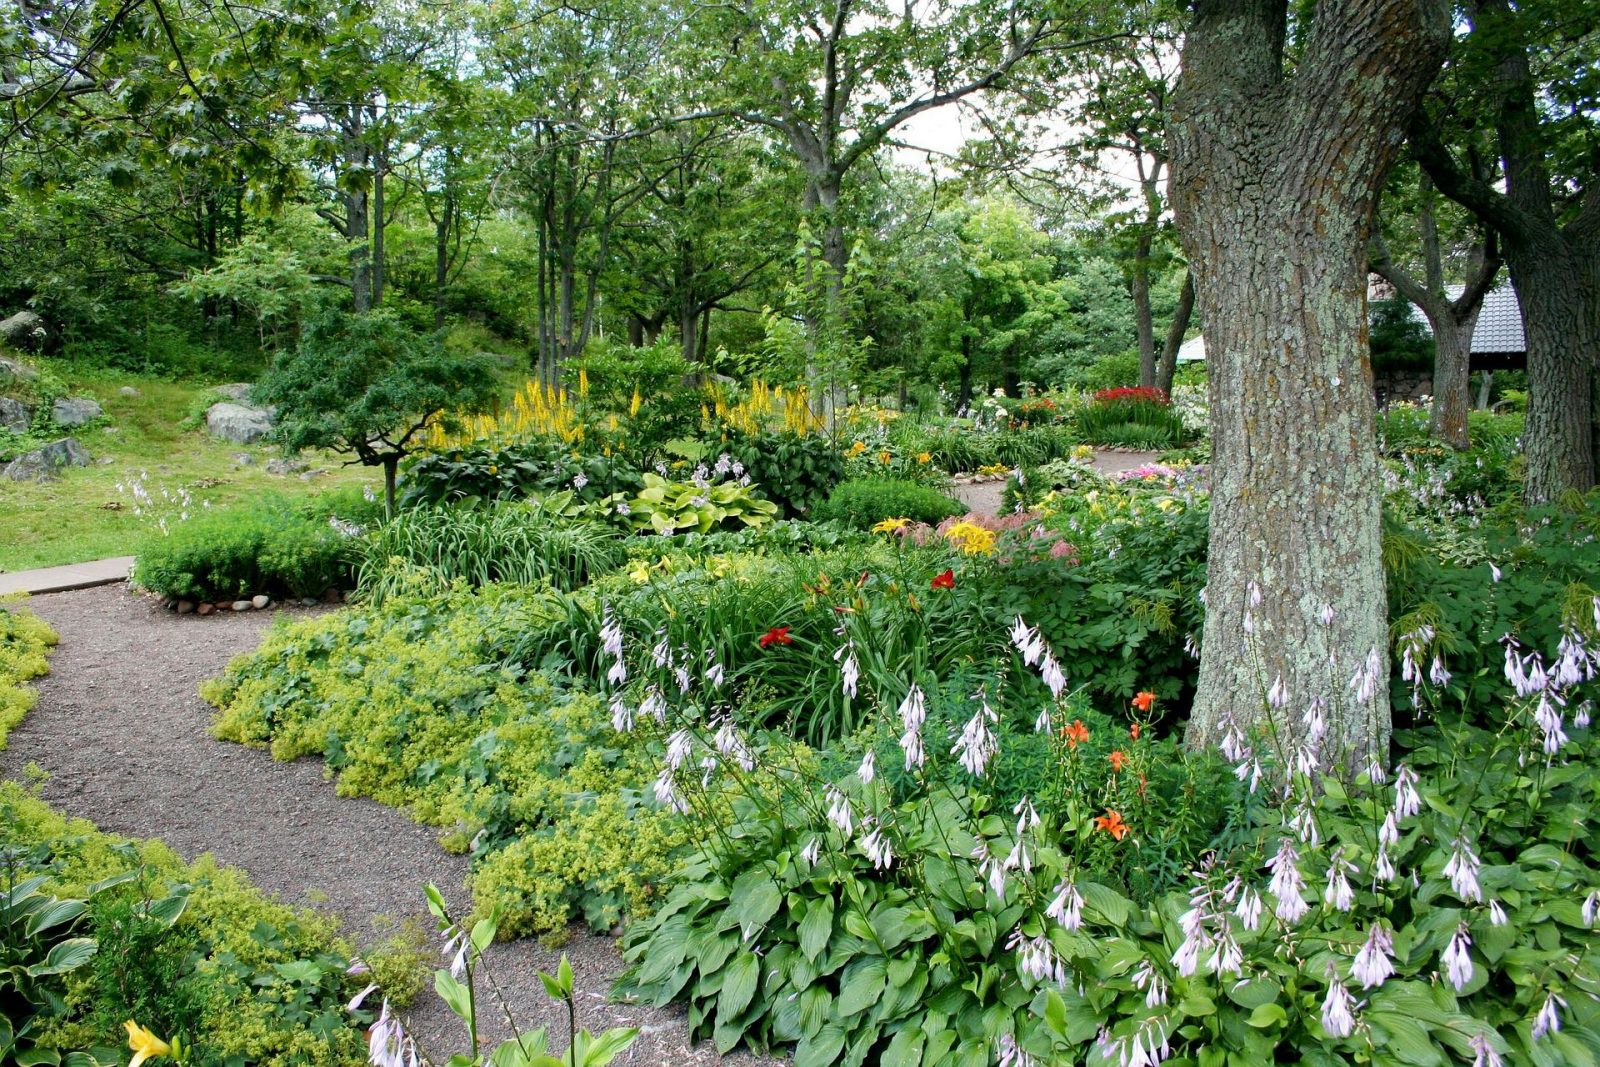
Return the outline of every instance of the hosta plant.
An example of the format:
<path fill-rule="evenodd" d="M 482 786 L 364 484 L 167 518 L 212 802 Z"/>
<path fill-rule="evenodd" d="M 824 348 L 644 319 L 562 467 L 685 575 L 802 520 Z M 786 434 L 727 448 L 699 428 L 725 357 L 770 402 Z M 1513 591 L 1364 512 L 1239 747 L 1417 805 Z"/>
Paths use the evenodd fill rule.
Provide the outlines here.
<path fill-rule="evenodd" d="M 760 527 L 777 517 L 778 506 L 771 501 L 759 498 L 750 487 L 733 482 L 724 482 L 717 485 L 675 482 L 653 473 L 643 475 L 644 488 L 615 511 L 627 517 L 634 529 L 664 534 L 694 531 L 705 533 L 725 526 Z"/>

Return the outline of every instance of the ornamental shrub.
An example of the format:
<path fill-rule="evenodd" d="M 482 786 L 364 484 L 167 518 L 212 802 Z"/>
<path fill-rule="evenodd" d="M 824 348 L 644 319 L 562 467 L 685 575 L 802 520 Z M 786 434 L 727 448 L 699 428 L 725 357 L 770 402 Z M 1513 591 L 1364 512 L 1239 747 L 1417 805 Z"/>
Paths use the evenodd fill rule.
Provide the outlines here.
<path fill-rule="evenodd" d="M 817 519 L 840 521 L 858 528 L 866 528 L 889 518 L 903 518 L 930 525 L 963 513 L 966 509 L 958 501 L 929 487 L 910 482 L 884 478 L 863 478 L 840 483 L 817 510 Z"/>
<path fill-rule="evenodd" d="M 240 506 L 203 510 L 146 539 L 140 547 L 133 577 L 135 583 L 153 592 L 180 599 L 201 600 L 233 599 L 261 594 L 299 597 L 318 596 L 331 587 L 346 589 L 354 585 L 355 535 L 361 532 L 360 514 L 373 515 L 372 505 L 351 506 L 351 498 L 341 495 L 294 502 L 282 497 L 266 497 Z"/>
<path fill-rule="evenodd" d="M 1100 444 L 1161 450 L 1175 447 L 1184 441 L 1186 433 L 1181 415 L 1171 407 L 1169 397 L 1159 389 L 1139 387 L 1123 387 L 1101 390 L 1075 412 L 1077 429 L 1085 440 Z"/>
<path fill-rule="evenodd" d="M 525 498 L 541 493 L 571 490 L 580 502 L 595 503 L 617 493 L 634 493 L 643 486 L 640 471 L 633 458 L 614 452 L 585 454 L 555 437 L 539 437 L 507 444 L 483 442 L 417 456 L 403 468 L 403 506 Z"/>
<path fill-rule="evenodd" d="M 825 435 L 770 432 L 751 433 L 729 430 L 725 435 L 722 447 L 728 455 L 742 464 L 759 495 L 779 506 L 783 517 L 796 517 L 810 513 L 844 476 L 844 461 L 834 443 Z"/>

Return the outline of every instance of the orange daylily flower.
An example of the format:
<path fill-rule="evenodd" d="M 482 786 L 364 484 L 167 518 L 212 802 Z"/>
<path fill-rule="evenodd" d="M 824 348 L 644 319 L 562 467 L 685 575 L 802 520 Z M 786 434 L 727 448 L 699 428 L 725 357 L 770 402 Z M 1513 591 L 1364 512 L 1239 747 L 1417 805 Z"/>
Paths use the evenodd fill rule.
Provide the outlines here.
<path fill-rule="evenodd" d="M 1062 728 L 1061 733 L 1068 742 L 1070 746 L 1074 748 L 1079 744 L 1087 741 L 1089 737 L 1089 730 L 1081 719 L 1076 719 L 1069 725 Z"/>
<path fill-rule="evenodd" d="M 1131 701 L 1131 705 L 1143 713 L 1148 714 L 1157 699 L 1157 695 L 1150 691 L 1141 691 Z"/>
<path fill-rule="evenodd" d="M 1141 724 L 1135 722 L 1130 727 L 1130 738 L 1135 741 L 1139 739 L 1141 732 Z"/>
<path fill-rule="evenodd" d="M 1106 831 L 1111 834 L 1116 841 L 1120 841 L 1130 832 L 1130 828 L 1123 822 L 1119 812 L 1108 808 L 1106 816 L 1098 817 L 1094 820 L 1096 828 Z"/>
<path fill-rule="evenodd" d="M 1113 750 L 1108 757 L 1112 767 L 1113 773 L 1118 773 L 1124 768 L 1127 763 L 1127 758 L 1125 754 L 1119 750 Z"/>

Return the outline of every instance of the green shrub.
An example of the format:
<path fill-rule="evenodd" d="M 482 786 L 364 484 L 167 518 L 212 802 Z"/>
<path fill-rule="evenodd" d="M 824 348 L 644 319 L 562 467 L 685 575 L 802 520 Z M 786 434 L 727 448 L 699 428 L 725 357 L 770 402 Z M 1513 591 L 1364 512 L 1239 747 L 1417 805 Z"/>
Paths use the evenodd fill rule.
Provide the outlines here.
<path fill-rule="evenodd" d="M 118 1063 L 127 1040 L 121 1024 L 131 1018 L 165 1038 L 179 1036 L 190 1049 L 190 1063 L 209 1067 L 243 1062 L 273 1067 L 351 1067 L 366 1060 L 360 1025 L 371 1015 L 346 1013 L 345 1003 L 366 979 L 348 975 L 350 949 L 336 937 L 334 921 L 272 901 L 253 888 L 241 872 L 217 865 L 209 856 L 188 864 L 158 841 L 133 841 L 100 832 L 89 823 L 60 816 L 16 782 L 0 783 L 0 827 L 13 871 L 42 875 L 53 894 L 90 901 L 80 929 L 97 940 L 99 952 L 58 990 L 61 1009 L 39 1036 L 49 1048 L 98 1049 L 103 1062 Z M 7 1001 L 0 977 L 0 1002 Z"/>
<path fill-rule="evenodd" d="M 37 700 L 35 691 L 24 683 L 48 673 L 47 653 L 58 641 L 57 635 L 43 620 L 19 605 L 0 605 L 0 752 L 5 749 L 8 735 L 35 705 Z"/>
<path fill-rule="evenodd" d="M 1176 447 L 1188 437 L 1181 416 L 1171 406 L 1169 398 L 1158 389 L 1126 388 L 1100 390 L 1074 414 L 1077 426 L 1084 439 L 1098 444 L 1158 450 Z"/>
<path fill-rule="evenodd" d="M 295 505 L 281 498 L 270 498 L 235 507 L 203 510 L 169 527 L 167 533 L 150 536 L 140 547 L 133 578 L 138 585 L 162 595 L 191 600 L 232 599 L 260 594 L 301 597 L 319 595 L 330 587 L 347 588 L 353 583 L 356 527 L 315 501 Z"/>
<path fill-rule="evenodd" d="M 404 467 L 402 503 L 407 506 L 472 501 L 520 499 L 547 492 L 572 491 L 579 501 L 592 504 L 618 493 L 634 493 L 644 485 L 634 460 L 619 453 L 586 455 L 556 438 L 540 438 L 509 444 L 485 442 L 417 456 Z"/>
<path fill-rule="evenodd" d="M 213 730 L 220 739 L 267 746 L 278 760 L 319 754 L 338 777 L 338 790 L 406 809 L 420 822 L 444 828 L 447 846 L 473 852 L 473 889 L 480 916 L 503 907 L 503 933 L 558 933 L 576 916 L 605 931 L 624 914 L 645 911 L 690 831 L 680 820 L 648 803 L 648 760 L 638 744 L 615 736 L 605 704 L 544 674 L 517 668 L 511 650 L 522 636 L 559 617 L 554 595 L 510 586 L 489 586 L 475 593 L 458 587 L 439 595 L 391 595 L 380 608 L 357 609 L 277 627 L 258 651 L 235 661 L 224 676 L 204 685 L 202 694 L 220 710 Z"/>
<path fill-rule="evenodd" d="M 869 527 L 888 518 L 906 518 L 915 522 L 935 524 L 947 518 L 961 514 L 966 510 L 958 501 L 929 487 L 910 482 L 884 478 L 864 478 L 840 483 L 817 510 L 817 517 L 822 520 L 837 520 L 859 528 Z"/>
<path fill-rule="evenodd" d="M 560 589 L 573 589 L 619 564 L 625 555 L 624 545 L 612 529 L 595 521 L 564 519 L 548 511 L 539 502 L 508 501 L 482 506 L 428 506 L 405 509 L 357 544 L 360 595 L 377 604 L 398 588 L 443 591 L 459 578 L 474 587 L 496 582 L 535 584 L 547 582 Z M 425 575 L 425 586 L 416 584 Z"/>
<path fill-rule="evenodd" d="M 758 494 L 778 505 L 784 517 L 796 517 L 812 511 L 844 476 L 844 461 L 832 439 L 820 434 L 801 435 L 787 432 L 747 433 L 729 430 L 722 444 L 727 454 L 741 465 L 753 482 Z"/>
<path fill-rule="evenodd" d="M 1103 357 L 1085 367 L 1076 368 L 1068 374 L 1066 384 L 1088 391 L 1135 387 L 1139 385 L 1141 374 L 1140 362 L 1138 354 L 1131 352 Z"/>

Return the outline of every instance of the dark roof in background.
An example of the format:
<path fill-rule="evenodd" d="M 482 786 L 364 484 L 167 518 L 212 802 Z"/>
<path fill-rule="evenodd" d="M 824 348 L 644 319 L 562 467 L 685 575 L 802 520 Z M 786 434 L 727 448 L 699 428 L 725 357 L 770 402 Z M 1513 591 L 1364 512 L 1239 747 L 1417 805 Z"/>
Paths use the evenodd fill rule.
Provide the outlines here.
<path fill-rule="evenodd" d="M 1485 294 L 1473 335 L 1471 350 L 1473 355 L 1506 354 L 1521 354 L 1525 352 L 1525 342 L 1521 312 L 1514 290 L 1509 283 L 1503 283 Z M 1413 305 L 1410 313 L 1426 327 L 1426 317 Z M 1462 286 L 1448 286 L 1447 291 L 1452 299 L 1459 296 L 1462 290 Z"/>

